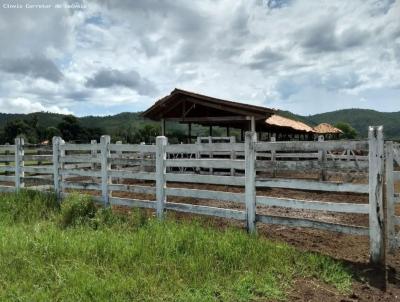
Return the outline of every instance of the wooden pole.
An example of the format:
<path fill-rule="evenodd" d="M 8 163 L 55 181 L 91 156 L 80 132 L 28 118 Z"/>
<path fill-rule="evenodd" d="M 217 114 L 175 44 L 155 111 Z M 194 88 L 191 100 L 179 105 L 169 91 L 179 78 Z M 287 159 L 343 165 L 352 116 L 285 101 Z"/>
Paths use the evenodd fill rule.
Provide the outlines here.
<path fill-rule="evenodd" d="M 250 118 L 250 131 L 252 132 L 256 132 L 256 129 L 255 118 L 256 117 L 252 116 Z"/>
<path fill-rule="evenodd" d="M 325 169 L 326 163 L 326 150 L 322 149 L 318 152 L 319 154 L 319 158 L 320 171 L 320 175 L 319 179 L 322 181 L 326 181 L 327 177 L 326 176 L 326 167 Z M 324 136 L 322 135 L 321 134 L 318 138 L 318 142 L 324 142 Z"/>
<path fill-rule="evenodd" d="M 164 210 L 166 202 L 166 154 L 167 138 L 164 136 L 160 136 L 156 138 L 156 203 L 157 201 L 156 208 L 156 214 L 159 219 L 164 219 Z"/>
<path fill-rule="evenodd" d="M 257 140 L 257 136 L 255 132 L 246 132 L 245 137 L 245 195 L 246 211 L 246 215 L 247 231 L 250 233 L 256 233 L 256 191 L 255 180 L 256 176 L 255 165 L 256 155 L 255 148 L 255 144 Z"/>
<path fill-rule="evenodd" d="M 369 219 L 370 245 L 370 260 L 372 264 L 380 265 L 384 265 L 385 261 L 384 234 L 384 221 L 383 198 L 383 185 L 384 163 L 384 151 L 383 130 L 383 126 L 375 126 L 369 128 L 369 204 L 370 208 Z"/>
<path fill-rule="evenodd" d="M 271 150 L 271 161 L 273 166 L 272 173 L 272 177 L 275 178 L 277 173 L 276 166 L 276 152 L 275 150 Z M 270 139 L 270 140 L 272 143 L 276 142 L 276 140 L 275 136 L 272 136 Z"/>
<path fill-rule="evenodd" d="M 108 176 L 108 172 L 111 168 L 111 164 L 109 164 L 108 159 L 110 155 L 109 147 L 110 141 L 110 136 L 106 135 L 102 135 L 100 140 L 101 156 L 101 182 L 102 196 L 103 202 L 105 207 L 109 206 L 109 195 L 108 186 L 111 182 L 111 178 Z"/>
<path fill-rule="evenodd" d="M 96 158 L 97 156 L 97 140 L 91 140 L 91 144 L 93 147 L 91 151 L 91 156 L 92 158 Z M 91 170 L 94 171 L 96 170 L 96 163 L 92 163 L 91 166 Z M 92 178 L 92 182 L 95 182 L 95 178 L 93 176 Z"/>
<path fill-rule="evenodd" d="M 213 125 L 209 126 L 209 136 L 212 137 L 213 131 L 213 126 L 211 126 Z"/>
<path fill-rule="evenodd" d="M 191 123 L 188 123 L 188 143 L 191 144 L 191 137 L 192 139 L 191 130 Z"/>
<path fill-rule="evenodd" d="M 22 188 L 24 187 L 24 179 L 23 181 L 24 175 L 24 169 L 23 171 L 24 163 L 24 158 L 23 160 L 24 154 L 24 139 L 20 137 L 19 137 L 15 139 L 15 189 L 17 192 Z"/>
<path fill-rule="evenodd" d="M 165 119 L 161 119 L 161 135 L 164 136 L 165 136 L 165 129 L 166 131 L 165 127 L 166 125 L 165 123 Z"/>
<path fill-rule="evenodd" d="M 60 146 L 62 141 L 61 137 L 54 137 L 52 138 L 53 158 L 53 173 L 54 191 L 59 202 L 61 201 L 61 190 L 60 163 L 60 159 L 61 155 Z"/>
<path fill-rule="evenodd" d="M 236 158 L 236 153 L 235 151 L 231 151 L 231 160 L 235 160 Z M 230 139 L 230 143 L 236 143 L 236 138 L 235 136 L 231 136 Z M 234 176 L 235 174 L 235 169 L 233 168 L 231 168 L 231 176 Z M 229 127 L 228 128 L 229 130 Z"/>
<path fill-rule="evenodd" d="M 386 232 L 388 244 L 388 253 L 394 253 L 396 248 L 396 243 L 395 220 L 394 222 L 395 214 L 394 192 L 393 169 L 394 164 L 393 147 L 393 143 L 394 142 L 390 141 L 385 143 L 385 193 L 386 213 L 386 225 L 387 227 Z"/>

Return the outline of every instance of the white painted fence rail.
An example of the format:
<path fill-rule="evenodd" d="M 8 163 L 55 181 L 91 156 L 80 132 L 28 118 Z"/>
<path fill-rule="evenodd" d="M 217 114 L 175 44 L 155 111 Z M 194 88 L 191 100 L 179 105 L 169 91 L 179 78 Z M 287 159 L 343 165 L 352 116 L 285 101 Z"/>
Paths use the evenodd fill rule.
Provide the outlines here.
<path fill-rule="evenodd" d="M 9 192 L 23 188 L 26 174 L 35 179 L 51 174 L 53 181 L 53 189 L 60 198 L 72 190 L 90 190 L 99 192 L 94 198 L 105 206 L 120 205 L 155 209 L 158 218 L 162 219 L 166 210 L 241 220 L 245 222 L 249 232 L 256 232 L 258 222 L 270 224 L 279 224 L 292 227 L 306 227 L 370 237 L 371 261 L 378 264 L 382 261 L 384 250 L 383 184 L 384 160 L 382 127 L 371 127 L 368 141 L 269 142 L 257 142 L 256 133 L 246 132 L 245 143 L 226 142 L 168 145 L 166 137 L 157 137 L 156 145 L 147 145 L 111 144 L 109 136 L 102 136 L 99 143 L 93 140 L 91 144 L 68 144 L 58 137 L 53 137 L 52 156 L 24 155 L 24 143 L 22 139 L 15 139 L 15 145 L 0 146 L 0 161 L 14 162 L 14 166 L 0 166 L 0 172 L 13 172 L 14 175 L 0 175 L 0 182 L 10 182 L 14 185 L 0 185 L 0 190 Z M 369 227 L 339 224 L 300 218 L 263 215 L 257 212 L 257 207 L 271 207 L 369 215 Z M 257 188 L 264 187 L 331 192 L 348 192 L 362 194 L 369 194 L 369 204 L 318 201 L 262 196 L 257 196 Z M 319 180 L 276 178 L 276 168 L 303 169 L 311 167 L 318 171 L 322 169 L 330 170 L 369 171 L 369 184 L 325 181 L 323 177 Z M 392 189 L 386 186 L 386 195 L 389 196 L 387 210 L 390 215 L 388 232 L 389 244 L 392 249 L 400 246 L 400 240 L 394 232 L 394 226 L 400 223 L 400 217 L 394 216 L 394 205 L 400 202 L 400 195 L 393 191 L 393 183 L 400 180 L 400 172 L 393 170 L 393 162 L 399 161 L 400 149 L 388 144 L 385 153 L 391 164 L 386 163 L 385 183 L 390 184 Z M 168 201 L 169 196 L 184 198 L 236 203 L 241 205 L 243 210 Z M 241 193 L 226 192 L 209 189 L 175 187 L 174 183 L 221 185 L 241 187 Z M 212 172 L 219 169 L 225 169 L 231 172 L 227 176 L 199 174 L 199 169 L 208 169 Z M 145 199 L 118 197 L 112 192 L 145 194 Z M 51 165 L 26 166 L 23 161 L 27 159 L 40 161 L 51 160 Z M 257 175 L 259 168 L 273 172 L 272 178 L 261 177 Z M 176 157 L 167 155 L 178 153 L 195 155 Z M 142 169 L 145 162 L 154 168 L 148 170 Z M 49 186 L 36 186 L 37 189 L 49 189 Z M 202 153 L 214 155 L 207 157 L 200 157 Z M 13 155 L 1 153 L 14 151 Z M 235 172 L 239 170 L 244 171 L 244 175 Z M 224 157 L 215 156 L 219 154 L 228 155 Z"/>

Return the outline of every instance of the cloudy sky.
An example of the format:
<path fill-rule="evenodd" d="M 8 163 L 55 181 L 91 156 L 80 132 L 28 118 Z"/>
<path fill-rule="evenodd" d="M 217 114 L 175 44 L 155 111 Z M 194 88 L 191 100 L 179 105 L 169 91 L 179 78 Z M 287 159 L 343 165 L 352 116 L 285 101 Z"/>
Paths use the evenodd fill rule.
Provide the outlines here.
<path fill-rule="evenodd" d="M 176 0 L 113 0 L 78 2 L 71 0 L 69 8 L 63 0 L 55 1 L 0 0 L 0 112 L 26 112 L 46 111 L 84 115 L 105 115 L 128 111 L 142 111 L 176 87 L 227 99 L 282 109 L 305 115 L 345 108 L 368 108 L 384 111 L 400 111 L 400 0 L 311 1 L 307 0 L 204 0 L 198 1 Z M 33 7 L 29 4 L 50 4 L 48 8 Z"/>

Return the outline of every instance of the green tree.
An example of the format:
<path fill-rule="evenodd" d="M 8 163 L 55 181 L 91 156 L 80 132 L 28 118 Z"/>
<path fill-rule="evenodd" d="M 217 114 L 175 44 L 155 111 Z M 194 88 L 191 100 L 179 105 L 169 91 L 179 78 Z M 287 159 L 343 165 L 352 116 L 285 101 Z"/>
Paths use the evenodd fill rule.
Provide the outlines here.
<path fill-rule="evenodd" d="M 4 138 L 5 142 L 7 142 L 11 144 L 13 143 L 15 138 L 19 136 L 23 136 L 27 138 L 30 141 L 32 141 L 32 137 L 30 137 L 31 132 L 31 127 L 23 120 L 13 120 L 15 121 L 11 121 L 7 122 L 4 128 Z"/>
<path fill-rule="evenodd" d="M 350 139 L 354 139 L 357 138 L 358 134 L 356 130 L 349 124 L 344 122 L 340 122 L 336 124 L 335 127 L 343 131 L 342 138 Z"/>
<path fill-rule="evenodd" d="M 45 129 L 45 133 L 44 135 L 47 140 L 51 141 L 54 136 L 60 136 L 61 134 L 60 130 L 56 127 L 50 126 L 52 127 L 48 127 Z"/>
<path fill-rule="evenodd" d="M 59 123 L 57 127 L 59 130 L 63 139 L 66 141 L 79 140 L 81 137 L 84 131 L 78 120 L 75 116 L 71 115 L 70 115 L 63 117 L 63 120 Z"/>
<path fill-rule="evenodd" d="M 134 143 L 139 143 L 144 142 L 147 144 L 155 143 L 155 140 L 158 135 L 160 135 L 160 127 L 158 126 L 151 125 L 147 124 L 140 128 L 135 130 L 132 139 L 133 144 Z"/>

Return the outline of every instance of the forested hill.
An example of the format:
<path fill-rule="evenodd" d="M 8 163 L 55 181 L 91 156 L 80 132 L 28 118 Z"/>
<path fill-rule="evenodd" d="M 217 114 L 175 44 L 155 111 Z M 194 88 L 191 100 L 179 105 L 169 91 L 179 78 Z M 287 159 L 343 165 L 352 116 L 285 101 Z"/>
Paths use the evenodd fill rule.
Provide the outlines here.
<path fill-rule="evenodd" d="M 391 138 L 400 139 L 400 112 L 393 112 L 389 113 L 363 109 L 347 109 L 307 116 L 297 115 L 287 111 L 280 111 L 280 114 L 289 117 L 302 121 L 312 126 L 325 122 L 335 125 L 339 122 L 348 123 L 356 129 L 360 137 L 367 137 L 367 129 L 369 125 L 384 125 L 385 138 Z M 141 118 L 139 112 L 133 113 L 126 112 L 110 116 L 89 116 L 77 118 L 81 125 L 87 128 L 97 128 L 102 129 L 105 133 L 114 134 L 122 129 L 142 127 L 147 124 L 158 126 L 158 124 Z M 27 114 L 10 114 L 0 113 L 0 133 L 3 129 L 7 122 L 18 120 L 30 120 L 36 117 L 41 127 L 55 127 L 62 122 L 64 115 L 44 112 Z M 171 124 L 172 128 L 178 129 L 181 127 Z"/>
<path fill-rule="evenodd" d="M 293 114 L 287 111 L 281 111 L 281 114 L 304 122 L 313 126 L 323 122 L 326 122 L 334 125 L 340 122 L 344 122 L 349 124 L 356 129 L 360 136 L 361 137 L 367 137 L 367 130 L 369 125 L 383 125 L 384 127 L 385 138 L 390 139 L 400 139 L 400 112 L 381 112 L 365 109 L 344 109 L 325 113 L 307 116 L 302 116 Z"/>

